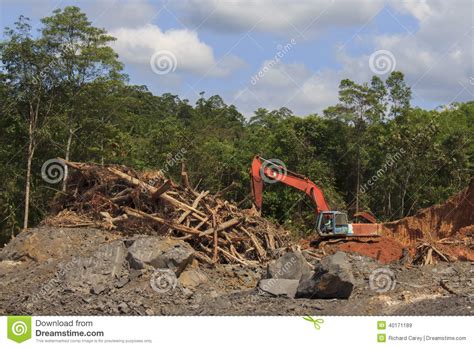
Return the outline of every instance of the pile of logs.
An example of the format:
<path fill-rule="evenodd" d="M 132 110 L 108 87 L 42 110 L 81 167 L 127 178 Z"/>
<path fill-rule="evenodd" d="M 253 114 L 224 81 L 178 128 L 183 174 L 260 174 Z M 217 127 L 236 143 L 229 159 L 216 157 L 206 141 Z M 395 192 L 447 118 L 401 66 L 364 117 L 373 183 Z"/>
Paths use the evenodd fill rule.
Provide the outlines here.
<path fill-rule="evenodd" d="M 155 234 L 185 240 L 196 250 L 196 257 L 203 262 L 211 264 L 218 263 L 238 263 L 246 265 L 256 262 L 266 262 L 275 250 L 288 245 L 289 235 L 285 230 L 254 214 L 249 210 L 243 210 L 220 197 L 220 193 L 212 195 L 207 191 L 198 192 L 190 186 L 186 173 L 182 172 L 182 184 L 178 185 L 163 175 L 161 171 L 139 173 L 127 167 L 114 165 L 104 166 L 60 160 L 71 169 L 66 184 L 66 191 L 58 195 L 53 202 L 53 214 L 44 220 L 45 224 L 61 227 L 87 226 L 104 228 L 130 234 Z"/>

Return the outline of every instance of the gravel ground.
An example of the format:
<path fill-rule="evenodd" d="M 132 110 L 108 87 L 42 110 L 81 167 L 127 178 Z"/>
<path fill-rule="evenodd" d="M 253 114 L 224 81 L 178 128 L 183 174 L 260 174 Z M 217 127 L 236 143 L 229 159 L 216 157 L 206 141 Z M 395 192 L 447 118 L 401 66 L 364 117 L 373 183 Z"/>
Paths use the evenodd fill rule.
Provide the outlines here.
<path fill-rule="evenodd" d="M 348 300 L 293 299 L 282 297 L 275 297 L 257 290 L 256 286 L 265 271 L 264 266 L 253 268 L 236 265 L 219 265 L 213 268 L 195 263 L 190 267 L 206 277 L 198 286 L 183 286 L 180 281 L 166 292 L 158 293 L 149 285 L 153 275 L 153 270 L 132 271 L 123 269 L 120 279 L 111 278 L 110 284 L 99 290 L 91 286 L 87 277 L 79 278 L 83 283 L 69 283 L 61 270 L 71 273 L 79 271 L 74 262 L 76 256 L 92 255 L 100 245 L 116 242 L 121 239 L 107 231 L 80 229 L 62 229 L 43 228 L 31 230 L 0 251 L 0 315 L 17 314 L 46 315 L 309 315 L 474 315 L 473 266 L 472 262 L 439 263 L 435 265 L 408 267 L 396 264 L 382 265 L 372 259 L 354 254 L 348 254 L 356 281 L 354 290 Z M 381 273 L 383 279 L 374 286 L 371 276 Z M 104 277 L 109 277 L 108 273 L 104 271 Z"/>

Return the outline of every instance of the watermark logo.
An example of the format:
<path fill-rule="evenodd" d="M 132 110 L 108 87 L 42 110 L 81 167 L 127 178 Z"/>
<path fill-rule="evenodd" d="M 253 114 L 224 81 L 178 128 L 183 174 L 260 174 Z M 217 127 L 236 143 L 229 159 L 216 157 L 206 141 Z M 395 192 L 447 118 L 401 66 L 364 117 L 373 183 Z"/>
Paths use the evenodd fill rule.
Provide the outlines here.
<path fill-rule="evenodd" d="M 259 81 L 262 78 L 271 70 L 278 65 L 285 55 L 287 55 L 296 44 L 296 41 L 293 37 L 292 39 L 284 44 L 285 45 L 279 44 L 277 46 L 277 50 L 274 56 L 270 59 L 266 61 L 264 65 L 256 74 L 252 76 L 250 82 L 252 85 L 256 85 Z"/>
<path fill-rule="evenodd" d="M 404 148 L 400 148 L 395 154 L 387 154 L 384 163 L 370 179 L 360 187 L 360 193 L 366 193 L 371 187 L 375 185 L 375 183 L 385 175 L 387 171 L 395 165 L 397 161 L 399 161 L 406 152 Z"/>
<path fill-rule="evenodd" d="M 177 67 L 177 59 L 175 55 L 171 51 L 165 50 L 159 50 L 152 55 L 150 59 L 150 65 L 154 73 L 160 75 L 164 75 L 175 71 Z"/>
<path fill-rule="evenodd" d="M 269 183 L 273 183 L 281 181 L 287 174 L 287 168 L 284 162 L 278 159 L 270 159 L 268 160 L 263 160 L 263 163 L 260 169 L 260 174 L 264 182 Z"/>
<path fill-rule="evenodd" d="M 60 182 L 64 178 L 65 172 L 65 163 L 58 159 L 50 159 L 43 163 L 41 169 L 41 173 L 42 179 L 46 182 L 50 184 L 55 184 Z"/>
<path fill-rule="evenodd" d="M 392 290 L 396 287 L 396 282 L 394 272 L 387 268 L 378 268 L 371 273 L 369 277 L 369 287 L 370 289 L 379 293 L 384 293 Z"/>
<path fill-rule="evenodd" d="M 394 56 L 390 51 L 386 50 L 376 50 L 369 58 L 369 66 L 371 71 L 375 74 L 382 75 L 393 72 L 396 66 L 396 60 Z"/>
<path fill-rule="evenodd" d="M 315 319 L 310 316 L 306 316 L 302 318 L 305 320 L 311 322 L 316 330 L 320 330 L 321 328 L 321 324 L 325 323 L 324 322 L 324 320 L 320 318 Z"/>
<path fill-rule="evenodd" d="M 30 316 L 9 316 L 7 319 L 7 338 L 18 343 L 21 343 L 31 338 L 32 336 L 31 331 L 31 325 L 32 321 Z"/>
<path fill-rule="evenodd" d="M 168 269 L 156 269 L 152 275 L 150 280 L 150 284 L 153 290 L 158 293 L 165 293 L 173 290 L 176 288 L 178 280 L 175 274 L 172 270 Z"/>

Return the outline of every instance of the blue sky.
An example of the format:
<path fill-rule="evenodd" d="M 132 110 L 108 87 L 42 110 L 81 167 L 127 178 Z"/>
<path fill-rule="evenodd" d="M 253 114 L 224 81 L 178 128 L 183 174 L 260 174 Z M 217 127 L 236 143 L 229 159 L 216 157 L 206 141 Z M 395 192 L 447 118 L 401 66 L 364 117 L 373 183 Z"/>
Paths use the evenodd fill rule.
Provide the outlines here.
<path fill-rule="evenodd" d="M 1 27 L 11 26 L 21 13 L 29 17 L 37 28 L 40 18 L 51 14 L 53 9 L 71 5 L 79 6 L 96 26 L 105 28 L 118 39 L 114 45 L 129 74 L 131 83 L 145 85 L 156 94 L 170 92 L 193 102 L 201 91 L 205 91 L 207 97 L 219 93 L 227 103 L 235 104 L 243 113 L 250 115 L 258 106 L 272 109 L 286 106 L 299 115 L 321 112 L 324 108 L 337 102 L 337 87 L 341 79 L 349 78 L 361 83 L 369 80 L 374 73 L 384 79 L 392 69 L 403 71 L 413 91 L 413 104 L 427 108 L 433 108 L 455 101 L 474 100 L 474 9 L 473 2 L 468 0 L 447 1 L 435 0 L 390 1 L 374 0 L 347 1 L 329 0 L 312 1 L 248 0 L 188 0 L 176 1 L 112 0 L 96 1 L 1 0 Z"/>

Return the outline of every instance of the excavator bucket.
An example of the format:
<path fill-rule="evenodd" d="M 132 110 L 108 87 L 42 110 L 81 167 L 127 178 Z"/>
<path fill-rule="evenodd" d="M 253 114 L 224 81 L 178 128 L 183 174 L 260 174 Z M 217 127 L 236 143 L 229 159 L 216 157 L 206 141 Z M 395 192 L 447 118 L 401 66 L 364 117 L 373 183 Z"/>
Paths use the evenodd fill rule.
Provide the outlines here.
<path fill-rule="evenodd" d="M 377 221 L 374 215 L 371 213 L 367 211 L 362 211 L 364 212 L 359 212 L 354 214 L 354 219 L 363 220 L 369 223 L 373 223 L 373 224 L 377 223 Z"/>

